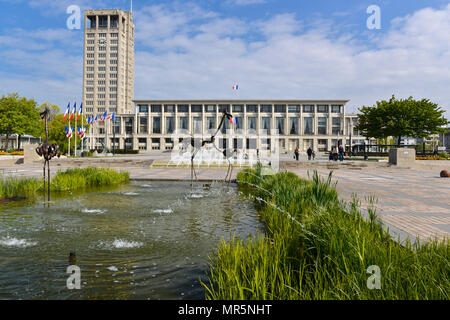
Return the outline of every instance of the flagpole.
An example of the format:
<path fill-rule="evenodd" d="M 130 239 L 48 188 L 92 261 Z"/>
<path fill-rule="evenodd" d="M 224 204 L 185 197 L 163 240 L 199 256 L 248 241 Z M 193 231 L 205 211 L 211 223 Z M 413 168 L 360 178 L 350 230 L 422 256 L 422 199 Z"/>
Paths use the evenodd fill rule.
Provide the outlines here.
<path fill-rule="evenodd" d="M 75 129 L 76 131 L 74 136 L 75 140 L 75 146 L 74 144 L 75 148 L 74 155 L 76 158 L 77 154 L 77 137 L 76 139 L 77 135 L 77 114 L 73 115 L 75 116 Z M 75 112 L 76 114 L 76 109 Z"/>
<path fill-rule="evenodd" d="M 68 140 L 69 140 L 68 143 L 68 157 L 70 157 L 70 142 L 71 138 L 69 135 Z M 69 116 L 69 134 L 71 130 L 70 119 L 70 114 Z"/>

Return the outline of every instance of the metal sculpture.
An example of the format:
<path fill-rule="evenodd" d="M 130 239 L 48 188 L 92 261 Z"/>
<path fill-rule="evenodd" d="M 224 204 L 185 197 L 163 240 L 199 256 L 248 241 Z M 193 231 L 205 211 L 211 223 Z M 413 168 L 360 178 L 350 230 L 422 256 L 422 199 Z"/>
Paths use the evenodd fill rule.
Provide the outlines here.
<path fill-rule="evenodd" d="M 59 147 L 57 144 L 50 144 L 48 138 L 49 137 L 48 130 L 48 120 L 50 112 L 49 108 L 47 106 L 41 114 L 40 112 L 41 119 L 45 119 L 45 130 L 46 138 L 45 143 L 39 145 L 36 149 L 36 153 L 44 158 L 43 176 L 44 186 L 44 200 L 45 202 L 46 184 L 46 166 L 48 173 L 48 201 L 50 201 L 50 184 L 51 180 L 50 173 L 50 165 L 49 161 L 56 156 L 60 157 L 61 155 Z"/>
<path fill-rule="evenodd" d="M 229 164 L 226 176 L 224 180 L 230 182 L 232 173 L 232 165 L 229 159 L 233 156 L 237 149 L 226 149 L 222 151 L 217 148 L 214 143 L 215 141 L 215 137 L 221 129 L 224 123 L 225 119 L 232 120 L 232 115 L 225 110 L 222 113 L 222 117 L 219 125 L 215 133 L 208 140 L 204 140 L 199 138 L 194 138 L 190 139 L 190 144 L 194 150 L 191 157 L 191 188 L 193 185 L 193 179 L 197 180 L 197 177 L 194 166 L 194 160 L 196 155 L 204 146 L 208 144 L 212 144 L 216 150 L 223 154 L 225 158 Z"/>

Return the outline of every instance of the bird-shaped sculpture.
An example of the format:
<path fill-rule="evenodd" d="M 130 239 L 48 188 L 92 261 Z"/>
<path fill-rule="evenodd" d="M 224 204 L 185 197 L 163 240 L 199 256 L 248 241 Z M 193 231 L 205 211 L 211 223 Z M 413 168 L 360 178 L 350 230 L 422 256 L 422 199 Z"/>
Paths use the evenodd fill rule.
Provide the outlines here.
<path fill-rule="evenodd" d="M 58 156 L 58 159 L 61 155 L 60 149 L 57 144 L 49 144 L 48 124 L 48 120 L 50 112 L 49 108 L 47 106 L 41 114 L 40 112 L 41 119 L 45 119 L 45 130 L 46 138 L 45 143 L 39 145 L 36 149 L 36 153 L 44 158 L 43 178 L 44 180 L 44 199 L 45 201 L 46 181 L 46 165 L 48 168 L 48 201 L 50 201 L 50 165 L 49 161 L 54 157 Z"/>

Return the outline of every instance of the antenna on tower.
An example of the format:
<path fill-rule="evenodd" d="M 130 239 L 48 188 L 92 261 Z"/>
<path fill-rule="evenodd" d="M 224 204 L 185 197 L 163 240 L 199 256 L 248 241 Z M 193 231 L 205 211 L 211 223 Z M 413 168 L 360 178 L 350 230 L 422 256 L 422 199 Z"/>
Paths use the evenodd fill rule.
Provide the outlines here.
<path fill-rule="evenodd" d="M 132 14 L 133 4 L 133 0 L 131 0 L 130 11 Z"/>

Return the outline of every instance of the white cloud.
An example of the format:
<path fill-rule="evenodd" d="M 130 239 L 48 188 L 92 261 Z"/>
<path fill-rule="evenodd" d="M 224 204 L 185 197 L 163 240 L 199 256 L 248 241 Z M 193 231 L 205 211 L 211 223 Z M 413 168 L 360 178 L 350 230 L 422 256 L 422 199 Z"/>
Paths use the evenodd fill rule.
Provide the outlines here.
<path fill-rule="evenodd" d="M 230 99 L 237 98 L 260 99 L 351 99 L 349 106 L 372 105 L 376 100 L 389 98 L 393 94 L 402 97 L 429 98 L 448 110 L 450 106 L 450 63 L 450 5 L 440 10 L 427 8 L 394 20 L 388 30 L 363 44 L 352 34 L 341 34 L 329 23 L 324 23 L 306 30 L 302 28 L 305 22 L 294 14 L 277 15 L 255 21 L 248 21 L 232 17 L 225 17 L 192 4 L 149 6 L 135 12 L 136 34 L 136 99 Z M 63 105 L 69 100 L 81 99 L 82 71 L 82 32 L 56 30 L 39 30 L 26 34 L 20 29 L 7 36 L 0 36 L 0 57 L 7 66 L 14 67 L 20 65 L 31 73 L 21 75 L 6 68 L 0 75 L 0 87 L 7 92 L 14 92 Z M 236 92 L 230 88 L 236 81 L 241 89 Z M 66 43 L 65 50 L 58 49 L 57 43 Z"/>

